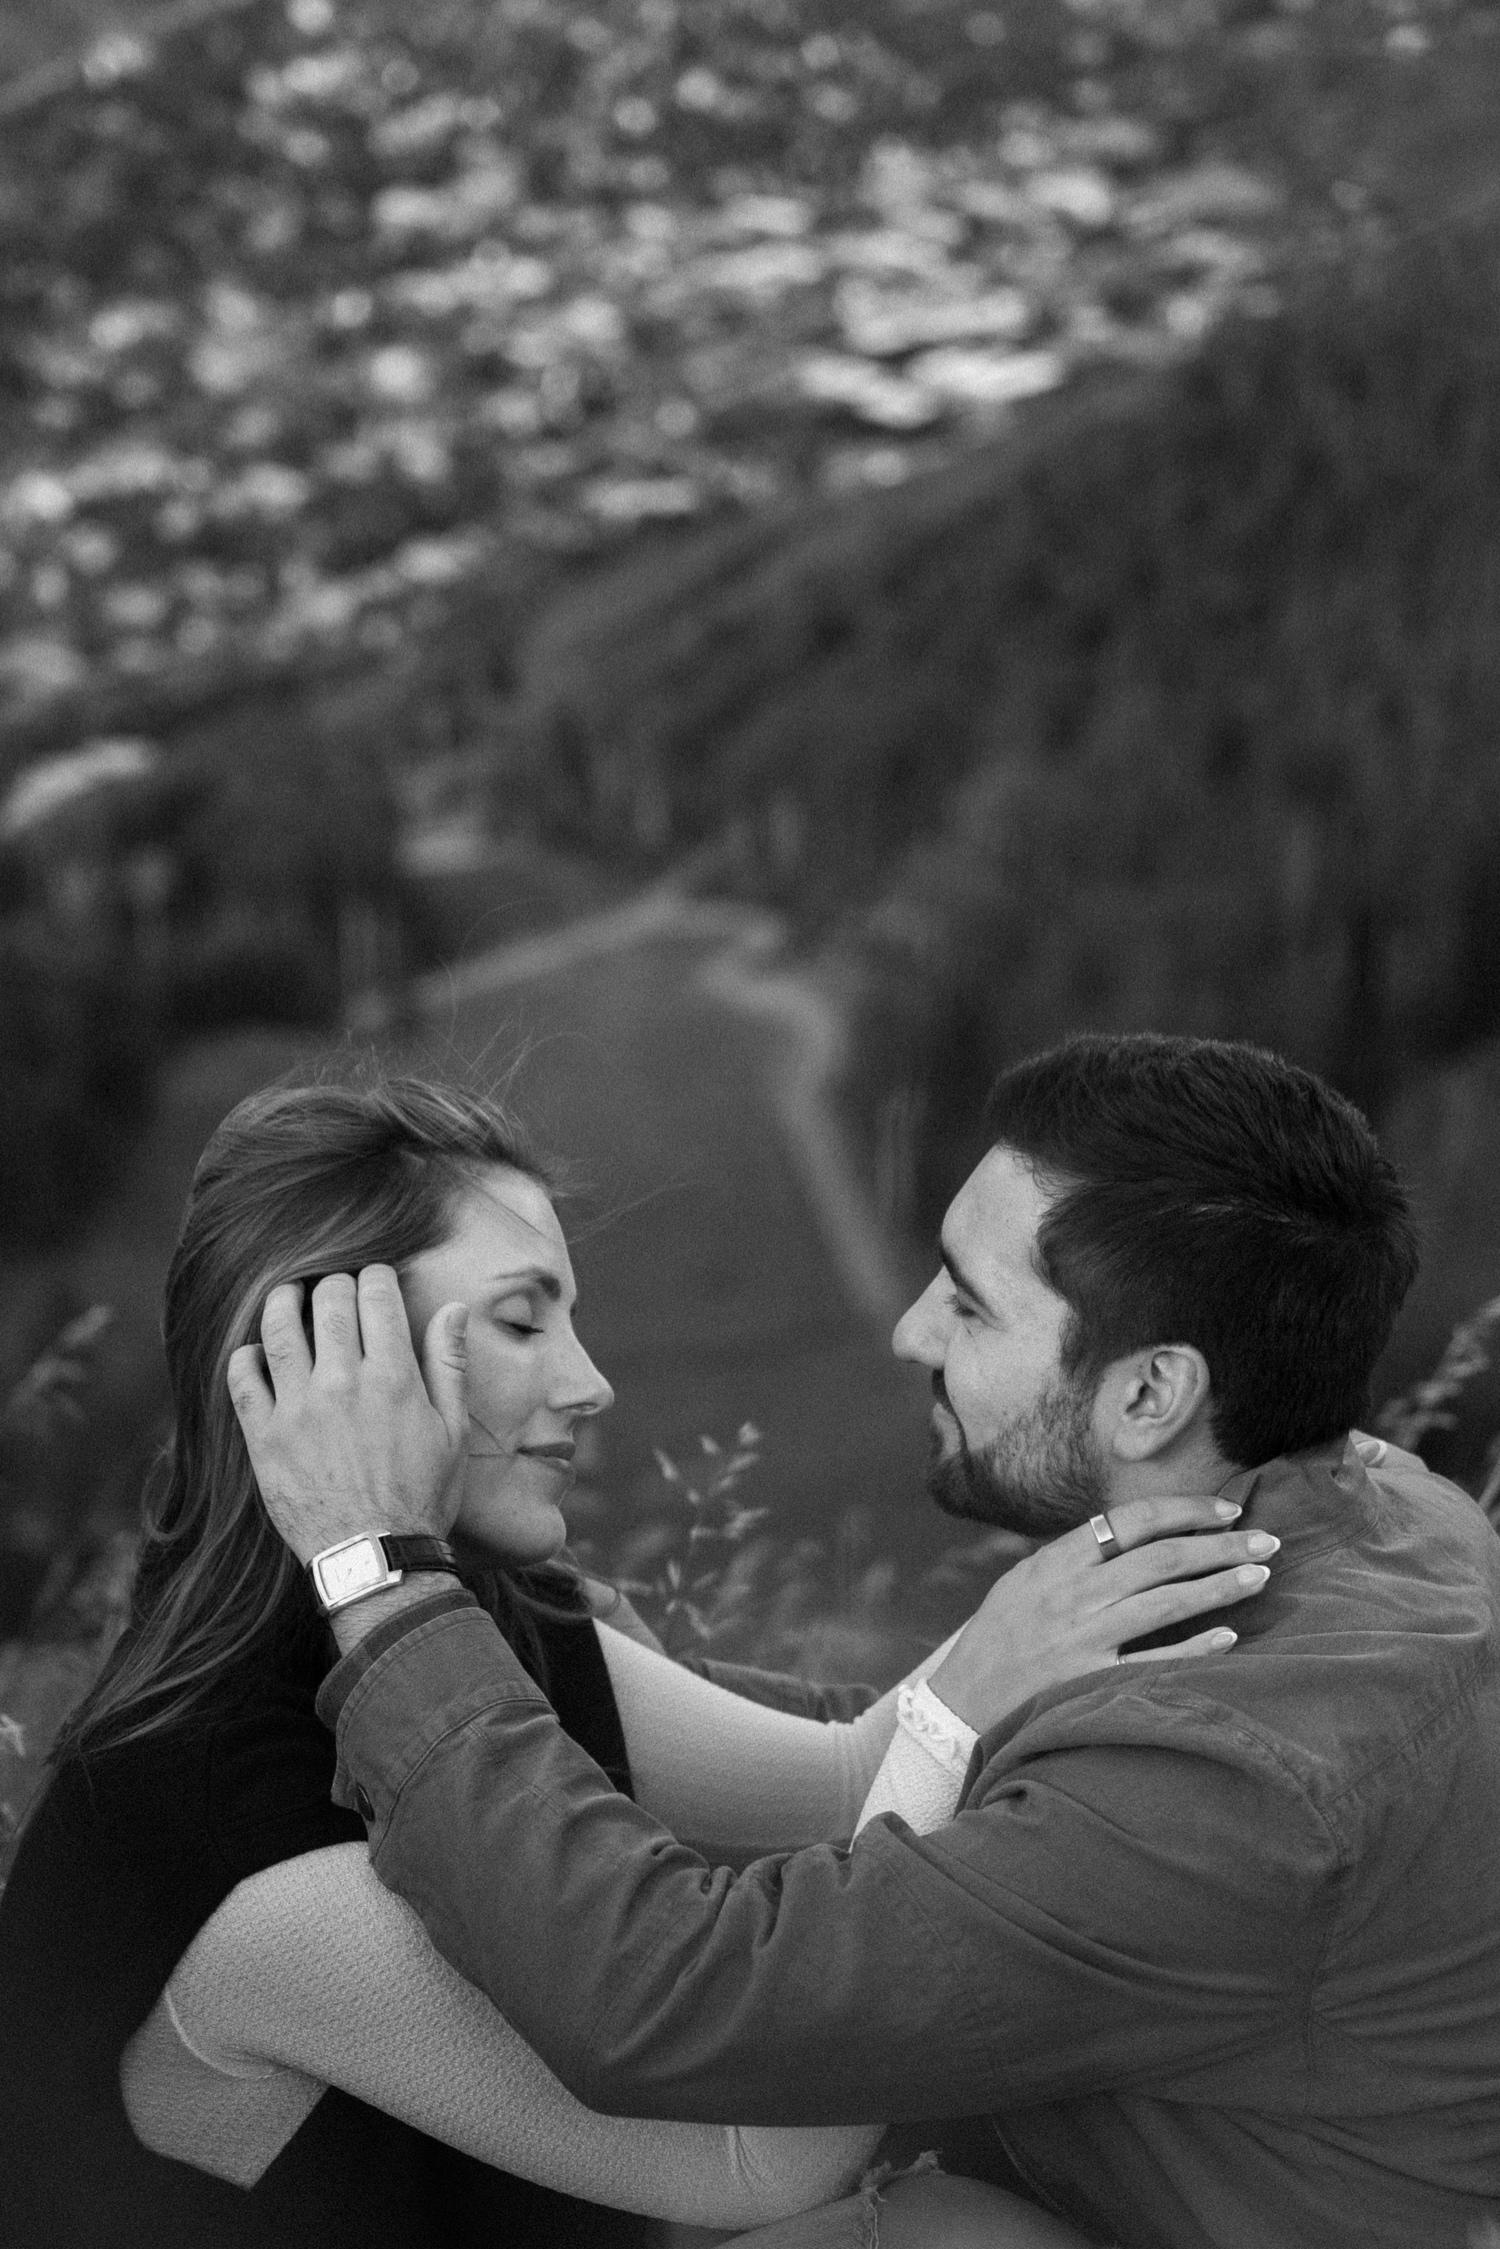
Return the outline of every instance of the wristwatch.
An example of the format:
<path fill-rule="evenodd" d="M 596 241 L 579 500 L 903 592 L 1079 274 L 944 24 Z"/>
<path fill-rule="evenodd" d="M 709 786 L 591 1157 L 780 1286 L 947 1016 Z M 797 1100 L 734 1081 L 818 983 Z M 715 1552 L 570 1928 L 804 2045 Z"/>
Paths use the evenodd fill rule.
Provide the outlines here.
<path fill-rule="evenodd" d="M 430 1535 L 362 1534 L 336 1544 L 312 1557 L 307 1566 L 314 1595 L 323 1613 L 328 1616 L 361 1599 L 400 1583 L 406 1571 L 459 1571 L 459 1560 L 449 1543 Z"/>

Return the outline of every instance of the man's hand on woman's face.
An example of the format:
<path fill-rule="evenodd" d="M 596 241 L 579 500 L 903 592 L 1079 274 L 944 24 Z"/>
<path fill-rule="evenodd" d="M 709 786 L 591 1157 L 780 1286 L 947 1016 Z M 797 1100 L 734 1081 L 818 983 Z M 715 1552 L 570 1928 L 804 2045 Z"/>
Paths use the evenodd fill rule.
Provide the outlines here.
<path fill-rule="evenodd" d="M 348 1537 L 389 1532 L 447 1534 L 459 1507 L 467 1432 L 465 1388 L 467 1305 L 441 1307 L 426 1329 L 419 1368 L 396 1275 L 390 1266 L 372 1265 L 357 1276 L 327 1276 L 312 1291 L 312 1347 L 302 1324 L 303 1285 L 287 1283 L 269 1292 L 261 1323 L 261 1342 L 236 1349 L 229 1362 L 229 1388 L 264 1503 L 277 1530 L 302 1561 Z"/>
<path fill-rule="evenodd" d="M 1139 1664 L 1225 1653 L 1237 1635 L 1211 1614 L 1261 1592 L 1270 1575 L 1268 1563 L 1280 1542 L 1263 1532 L 1228 1529 L 1239 1508 L 1210 1497 L 1175 1496 L 1129 1500 L 1109 1509 L 1108 1520 L 1119 1550 L 1107 1560 L 1090 1524 L 1062 1535 L 1023 1560 L 996 1583 L 929 1682 L 934 1694 L 981 1734 L 1039 1692 L 1114 1663 Z M 1175 1645 L 1121 1656 L 1119 1649 L 1136 1639 L 1200 1615 L 1206 1629 Z"/>

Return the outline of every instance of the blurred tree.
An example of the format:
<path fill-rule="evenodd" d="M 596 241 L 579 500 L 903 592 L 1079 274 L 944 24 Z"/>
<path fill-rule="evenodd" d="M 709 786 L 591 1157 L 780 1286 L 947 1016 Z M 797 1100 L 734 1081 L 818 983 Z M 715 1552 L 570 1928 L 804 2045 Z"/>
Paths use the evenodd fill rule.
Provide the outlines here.
<path fill-rule="evenodd" d="M 1489 238 L 1450 231 L 1311 278 L 1281 311 L 1227 324 L 1190 367 L 1045 403 L 1015 437 L 901 489 L 659 543 L 553 603 L 521 654 L 520 675 L 544 801 L 554 824 L 616 852 L 651 852 L 737 821 L 754 840 L 757 881 L 862 962 L 871 992 L 856 1088 L 891 1208 L 928 1216 L 950 1182 L 983 1086 L 1007 1057 L 1079 1027 L 1149 1025 L 1262 1038 L 1320 1068 L 1377 1113 L 1425 1065 L 1487 1034 L 1500 1015 L 1500 261 Z"/>
<path fill-rule="evenodd" d="M 1493 251 L 1452 247 L 1359 275 L 1275 320 L 1229 328 L 1153 406 L 1069 451 L 1032 459 L 1019 494 L 1034 539 L 1031 570 L 998 613 L 990 702 L 969 740 L 969 769 L 931 832 L 908 851 L 853 941 L 873 971 L 869 1070 L 878 1085 L 921 1084 L 929 1097 L 918 1206 L 929 1216 L 969 1152 L 960 1122 L 993 1071 L 1019 1052 L 1078 1028 L 1147 1026 L 1262 1039 L 1322 1070 L 1378 1116 L 1417 1070 L 1494 1031 L 1500 1016 L 1500 440 L 1500 294 Z"/>
<path fill-rule="evenodd" d="M 120 1157 L 148 1112 L 155 1053 L 152 1021 L 133 985 L 115 967 L 82 961 L 26 927 L 0 928 L 0 1051 L 6 1058 L 6 1097 L 0 1105 L 0 1256 L 46 1248 L 75 1234 L 92 1214 L 117 1177 Z"/>
<path fill-rule="evenodd" d="M 238 1021 L 330 1021 L 348 1003 L 373 987 L 398 980 L 401 970 L 401 894 L 395 866 L 398 815 L 381 763 L 345 740 L 321 738 L 295 720 L 264 732 L 251 712 L 216 727 L 212 751 L 213 785 L 180 836 L 179 945 L 169 1007 L 181 1027 Z"/>

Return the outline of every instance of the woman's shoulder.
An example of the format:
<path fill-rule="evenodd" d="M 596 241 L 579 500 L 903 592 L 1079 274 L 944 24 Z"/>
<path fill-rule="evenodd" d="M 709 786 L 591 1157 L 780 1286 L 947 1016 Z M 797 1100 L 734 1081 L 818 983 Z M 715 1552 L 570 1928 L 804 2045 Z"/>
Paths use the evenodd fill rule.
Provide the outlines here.
<path fill-rule="evenodd" d="M 54 1825 L 73 1833 L 89 1831 L 98 1847 L 107 1848 L 113 1840 L 132 1835 L 179 1836 L 185 1826 L 204 1822 L 213 1739 L 213 1721 L 200 1714 L 196 1721 L 180 1722 L 119 1741 L 106 1739 L 58 1753 L 39 1808 Z"/>
<path fill-rule="evenodd" d="M 364 1822 L 331 1801 L 337 1754 L 332 1735 L 317 1716 L 311 1684 L 302 1677 L 273 1675 L 246 1682 L 243 1692 L 219 1706 L 207 1743 L 206 1816 L 215 1849 L 238 1879 L 271 1864 L 329 1844 L 364 1839 Z"/>
<path fill-rule="evenodd" d="M 312 1681 L 273 1665 L 228 1676 L 196 1707 L 164 1724 L 119 1742 L 106 1741 L 62 1758 L 47 1791 L 49 1822 L 77 1836 L 87 1831 L 102 1848 L 120 1841 L 135 1857 L 143 1848 L 206 1850 L 234 1881 L 282 1858 L 364 1835 L 362 1822 L 332 1804 L 335 1744 L 315 1712 Z"/>

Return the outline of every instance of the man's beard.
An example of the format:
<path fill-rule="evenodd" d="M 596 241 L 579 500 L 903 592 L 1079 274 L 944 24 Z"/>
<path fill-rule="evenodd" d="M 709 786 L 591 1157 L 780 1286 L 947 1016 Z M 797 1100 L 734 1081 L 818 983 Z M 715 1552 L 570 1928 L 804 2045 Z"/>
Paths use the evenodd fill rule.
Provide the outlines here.
<path fill-rule="evenodd" d="M 1065 1380 L 1052 1386 L 981 1451 L 971 1450 L 940 1382 L 935 1375 L 933 1388 L 957 1436 L 956 1448 L 950 1449 L 940 1428 L 933 1426 L 927 1474 L 928 1489 L 937 1506 L 946 1513 L 1045 1540 L 1056 1536 L 1103 1510 L 1107 1499 L 1106 1478 L 1092 1438 L 1091 1396 Z"/>

